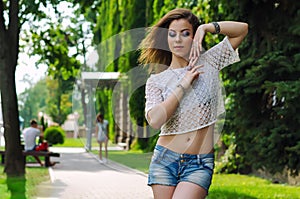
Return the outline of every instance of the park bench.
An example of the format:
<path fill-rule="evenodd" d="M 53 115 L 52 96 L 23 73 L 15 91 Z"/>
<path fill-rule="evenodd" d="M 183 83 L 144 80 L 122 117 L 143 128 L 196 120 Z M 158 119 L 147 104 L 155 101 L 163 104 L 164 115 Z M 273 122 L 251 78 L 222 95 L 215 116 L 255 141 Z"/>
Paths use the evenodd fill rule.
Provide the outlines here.
<path fill-rule="evenodd" d="M 128 144 L 126 143 L 119 142 L 118 145 L 119 146 L 123 148 L 125 151 L 125 149 L 128 150 L 129 148 Z"/>
<path fill-rule="evenodd" d="M 23 151 L 24 160 L 26 163 L 26 156 L 40 156 L 38 157 L 42 156 L 45 157 L 45 167 L 49 167 L 50 165 L 50 157 L 60 157 L 60 155 L 61 154 L 52 152 L 44 151 Z M 5 151 L 1 150 L 0 149 L 1 160 L 1 164 L 4 164 L 5 162 Z"/>

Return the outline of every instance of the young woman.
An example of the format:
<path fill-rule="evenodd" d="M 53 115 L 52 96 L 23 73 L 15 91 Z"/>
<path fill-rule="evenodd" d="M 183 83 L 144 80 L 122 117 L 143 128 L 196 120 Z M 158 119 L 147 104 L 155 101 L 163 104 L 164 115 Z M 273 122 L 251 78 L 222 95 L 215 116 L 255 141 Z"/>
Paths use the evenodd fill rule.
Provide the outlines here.
<path fill-rule="evenodd" d="M 247 34 L 249 26 L 245 23 L 229 21 L 215 22 L 200 25 L 198 18 L 186 9 L 175 9 L 166 14 L 150 31 L 141 44 L 141 54 L 139 60 L 142 64 L 149 65 L 151 74 L 146 84 L 146 103 L 145 114 L 149 123 L 153 128 L 160 129 L 160 135 L 156 145 L 150 166 L 148 183 L 152 188 L 155 199 L 182 198 L 197 199 L 206 197 L 211 183 L 214 166 L 213 136 L 214 128 L 218 115 L 222 112 L 218 99 L 220 89 L 218 75 L 222 68 L 239 60 L 238 55 L 235 50 Z M 207 32 L 215 34 L 222 34 L 227 37 L 204 53 L 201 44 Z"/>
<path fill-rule="evenodd" d="M 105 159 L 103 161 L 106 162 L 107 162 L 108 153 L 107 149 L 108 141 L 108 124 L 109 124 L 107 120 L 104 120 L 104 116 L 100 113 L 96 115 L 96 128 L 97 140 L 99 144 L 99 158 L 102 162 L 102 144 L 104 143 L 105 155 Z"/>

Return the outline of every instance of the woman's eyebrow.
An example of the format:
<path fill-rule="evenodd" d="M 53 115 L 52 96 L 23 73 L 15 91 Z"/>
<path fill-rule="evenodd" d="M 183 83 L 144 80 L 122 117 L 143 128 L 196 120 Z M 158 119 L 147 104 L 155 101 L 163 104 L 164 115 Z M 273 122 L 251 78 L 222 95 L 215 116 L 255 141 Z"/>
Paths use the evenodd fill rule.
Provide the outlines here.
<path fill-rule="evenodd" d="M 185 28 L 185 29 L 180 30 L 180 32 L 187 31 L 185 30 L 192 31 L 188 28 Z M 169 30 L 169 31 L 173 31 L 176 32 L 176 30 L 170 29 Z"/>
<path fill-rule="evenodd" d="M 192 31 L 188 28 L 184 29 L 182 29 L 181 32 L 188 30 L 186 31 Z"/>

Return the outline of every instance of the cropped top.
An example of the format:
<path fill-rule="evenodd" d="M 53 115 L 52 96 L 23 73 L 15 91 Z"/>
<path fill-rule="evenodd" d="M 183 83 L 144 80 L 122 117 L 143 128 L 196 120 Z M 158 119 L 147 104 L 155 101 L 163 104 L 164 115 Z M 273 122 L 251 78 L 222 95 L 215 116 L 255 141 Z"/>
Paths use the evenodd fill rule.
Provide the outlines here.
<path fill-rule="evenodd" d="M 225 113 L 224 100 L 222 93 L 222 86 L 219 77 L 219 72 L 222 68 L 240 60 L 238 54 L 232 47 L 227 37 L 225 37 L 222 41 L 200 55 L 196 65 L 205 65 L 198 70 L 205 72 L 199 75 L 199 77 L 194 81 L 189 90 L 186 91 L 176 110 L 167 122 L 162 125 L 161 129 L 160 136 L 165 135 L 181 134 L 197 130 L 211 125 L 216 123 L 218 116 Z M 146 83 L 145 98 L 146 98 L 145 111 L 146 118 L 148 121 L 148 112 L 155 106 L 166 100 L 172 93 L 181 81 L 189 67 L 190 66 L 176 69 L 169 69 L 157 74 L 151 74 Z"/>

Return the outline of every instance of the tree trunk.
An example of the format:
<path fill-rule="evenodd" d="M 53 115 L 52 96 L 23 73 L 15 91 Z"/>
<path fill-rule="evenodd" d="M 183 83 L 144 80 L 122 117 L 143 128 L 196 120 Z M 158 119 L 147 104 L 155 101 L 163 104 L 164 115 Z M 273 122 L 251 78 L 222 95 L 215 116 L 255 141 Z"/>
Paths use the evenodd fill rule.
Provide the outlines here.
<path fill-rule="evenodd" d="M 16 0 L 12 0 L 14 1 L 10 1 L 9 16 L 9 24 L 7 27 L 5 24 L 3 14 L 3 1 L 0 2 L 0 10 L 1 14 L 0 19 L 0 68 L 1 76 L 0 81 L 1 97 L 2 101 L 4 129 L 5 145 L 5 168 L 4 170 L 9 177 L 14 176 L 24 176 L 25 172 L 25 164 L 24 159 L 22 153 L 22 148 L 20 140 L 19 118 L 17 98 L 15 80 L 15 72 L 19 50 L 19 34 L 20 30 L 19 25 L 18 10 L 19 10 L 18 6 L 19 2 Z"/>

